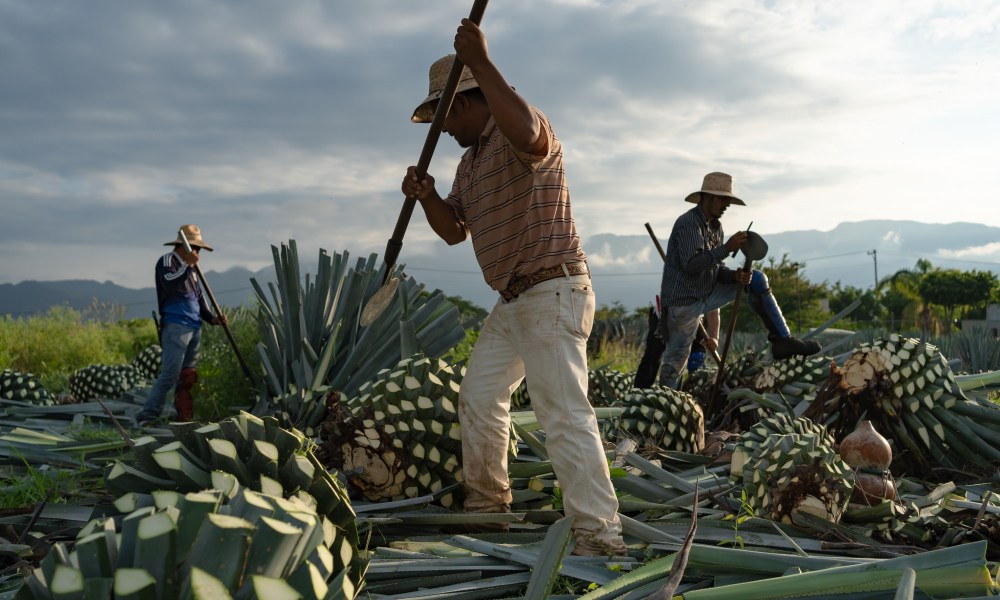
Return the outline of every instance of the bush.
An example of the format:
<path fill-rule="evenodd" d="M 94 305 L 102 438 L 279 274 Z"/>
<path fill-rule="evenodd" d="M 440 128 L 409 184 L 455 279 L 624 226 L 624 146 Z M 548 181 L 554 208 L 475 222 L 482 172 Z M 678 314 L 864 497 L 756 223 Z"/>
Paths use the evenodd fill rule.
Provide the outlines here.
<path fill-rule="evenodd" d="M 65 306 L 51 307 L 42 315 L 16 319 L 9 316 L 0 318 L 0 366 L 34 374 L 51 393 L 66 392 L 69 374 L 90 364 L 122 364 L 144 347 L 157 341 L 153 320 L 146 319 L 110 321 L 88 320 L 81 312 Z"/>
<path fill-rule="evenodd" d="M 205 324 L 202 329 L 202 337 L 198 368 L 199 382 L 194 394 L 196 419 L 204 421 L 218 421 L 230 416 L 240 409 L 249 410 L 255 404 L 257 392 L 253 384 L 244 373 L 223 328 Z M 254 309 L 240 308 L 223 308 L 228 320 L 228 326 L 253 376 L 260 377 L 261 363 L 256 348 L 260 338 Z"/>

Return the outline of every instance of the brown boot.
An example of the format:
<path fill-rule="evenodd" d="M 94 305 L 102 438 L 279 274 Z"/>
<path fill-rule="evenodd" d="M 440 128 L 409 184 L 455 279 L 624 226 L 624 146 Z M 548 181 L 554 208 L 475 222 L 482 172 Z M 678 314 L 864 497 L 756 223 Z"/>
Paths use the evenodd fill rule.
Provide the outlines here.
<path fill-rule="evenodd" d="M 586 536 L 577 536 L 575 545 L 571 553 L 573 556 L 594 557 L 625 557 L 628 553 L 628 548 L 620 537 L 609 540 L 599 539 L 591 535 Z"/>
<path fill-rule="evenodd" d="M 193 413 L 194 407 L 193 397 L 191 393 L 192 388 L 198 382 L 198 375 L 196 369 L 192 368 L 183 368 L 180 374 L 179 381 L 175 390 L 174 403 L 177 413 L 177 421 L 182 422 L 192 421 L 194 417 Z"/>

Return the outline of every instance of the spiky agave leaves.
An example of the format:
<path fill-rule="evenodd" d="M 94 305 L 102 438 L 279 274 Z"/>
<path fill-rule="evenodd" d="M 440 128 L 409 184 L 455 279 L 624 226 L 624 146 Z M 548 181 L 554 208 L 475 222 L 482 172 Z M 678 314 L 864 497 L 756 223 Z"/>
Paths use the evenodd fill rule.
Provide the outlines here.
<path fill-rule="evenodd" d="M 10 369 L 4 369 L 0 374 L 0 398 L 28 402 L 35 404 L 46 405 L 53 405 L 53 400 L 49 392 L 33 374 L 20 372 Z"/>
<path fill-rule="evenodd" d="M 17 598 L 31 599 L 100 597 L 165 599 L 184 598 L 262 598 L 351 599 L 360 585 L 365 566 L 350 546 L 344 546 L 335 526 L 306 498 L 288 498 L 241 489 L 231 495 L 215 490 L 145 498 L 142 506 L 131 510 L 122 518 L 108 518 L 92 521 L 79 531 L 72 553 L 60 542 L 26 580 Z"/>
<path fill-rule="evenodd" d="M 763 419 L 741 433 L 732 451 L 730 470 L 730 478 L 737 483 L 742 480 L 745 466 L 748 460 L 765 440 L 774 435 L 794 434 L 815 436 L 823 443 L 832 447 L 835 443 L 834 438 L 828 433 L 826 428 L 804 417 L 793 418 L 784 413 L 779 413 Z"/>
<path fill-rule="evenodd" d="M 894 334 L 888 338 L 861 345 L 841 367 L 835 367 L 812 403 L 804 414 L 815 420 L 826 423 L 841 437 L 850 433 L 861 418 L 871 420 L 882 434 L 896 441 L 905 452 L 896 451 L 895 456 L 916 469 L 934 464 L 955 469 L 972 466 L 990 470 L 1000 459 L 1000 437 L 992 427 L 984 425 L 982 420 L 953 409 L 967 401 L 946 360 L 934 345 Z"/>
<path fill-rule="evenodd" d="M 747 386 L 761 372 L 760 359 L 759 355 L 753 350 L 747 350 L 727 361 L 728 366 L 719 387 L 721 392 Z M 718 372 L 714 359 L 706 360 L 705 367 L 689 373 L 682 383 L 682 389 L 692 395 L 703 405 L 707 405 L 709 399 L 714 388 Z"/>
<path fill-rule="evenodd" d="M 143 349 L 140 353 L 135 356 L 130 363 L 145 380 L 155 380 L 159 375 L 162 363 L 162 348 L 157 344 L 153 344 Z"/>
<path fill-rule="evenodd" d="M 360 395 L 349 400 L 339 415 L 326 421 L 321 428 L 321 458 L 328 464 L 335 465 L 347 475 L 350 483 L 358 488 L 369 500 L 376 501 L 409 498 L 440 492 L 447 487 L 461 482 L 461 435 L 458 420 L 458 394 L 465 367 L 453 368 L 442 360 L 417 355 L 400 361 L 392 370 L 384 370 L 375 381 L 362 386 Z M 448 491 L 437 500 L 445 507 L 453 506 L 457 499 Z"/>
<path fill-rule="evenodd" d="M 618 406 L 622 400 L 633 388 L 634 374 L 606 368 L 588 370 L 588 399 L 593 406 Z"/>
<path fill-rule="evenodd" d="M 588 370 L 588 387 L 587 394 L 589 402 L 595 406 L 617 406 L 621 399 L 633 386 L 634 374 L 624 372 L 614 369 L 603 367 L 601 368 Z M 530 402 L 527 379 L 524 379 L 512 395 L 511 402 L 512 407 L 522 409 L 530 409 Z"/>
<path fill-rule="evenodd" d="M 763 368 L 753 381 L 753 389 L 760 392 L 768 392 L 779 391 L 785 386 L 791 384 L 807 385 L 811 387 L 819 387 L 829 376 L 832 358 L 825 356 L 814 355 L 812 356 L 794 356 L 788 359 L 773 362 Z"/>
<path fill-rule="evenodd" d="M 261 417 L 282 409 L 281 400 L 293 390 L 318 390 L 325 386 L 351 397 L 356 395 L 361 385 L 375 378 L 377 373 L 416 351 L 432 357 L 441 357 L 465 338 L 458 309 L 438 290 L 425 294 L 423 285 L 410 278 L 401 278 L 395 296 L 377 319 L 367 326 L 360 325 L 360 315 L 370 299 L 382 286 L 387 265 L 378 268 L 376 254 L 351 262 L 348 252 L 329 254 L 321 248 L 315 277 L 303 276 L 295 241 L 291 240 L 279 248 L 272 245 L 276 282 L 269 285 L 269 295 L 255 279 L 251 280 L 259 305 L 258 325 L 261 341 L 258 348 L 268 390 L 253 409 Z M 310 424 L 295 421 L 294 426 L 305 429 Z"/>
<path fill-rule="evenodd" d="M 794 523 L 798 513 L 807 513 L 837 523 L 847 505 L 852 491 L 851 476 L 852 470 L 836 453 L 823 437 L 814 433 L 769 434 L 757 447 L 743 465 L 743 478 L 747 501 L 755 515 L 786 523 Z"/>
<path fill-rule="evenodd" d="M 284 497 L 306 494 L 314 499 L 319 513 L 328 518 L 343 531 L 342 535 L 356 548 L 358 539 L 354 513 L 345 489 L 314 456 L 312 443 L 298 430 L 281 428 L 273 417 L 259 418 L 242 412 L 220 422 L 202 426 L 192 423 L 175 423 L 170 425 L 175 439 L 163 441 L 148 436 L 136 440 L 131 456 L 114 463 L 105 473 L 105 484 L 111 492 L 120 495 L 130 492 L 144 494 L 165 490 L 183 493 L 216 488 L 232 493 L 243 488 Z"/>
<path fill-rule="evenodd" d="M 704 416 L 701 408 L 691 395 L 668 388 L 656 386 L 649 389 L 633 389 L 624 395 L 620 403 L 624 410 L 618 420 L 618 427 L 624 433 L 642 443 L 657 446 L 665 450 L 673 450 L 691 453 L 699 452 L 704 446 Z"/>

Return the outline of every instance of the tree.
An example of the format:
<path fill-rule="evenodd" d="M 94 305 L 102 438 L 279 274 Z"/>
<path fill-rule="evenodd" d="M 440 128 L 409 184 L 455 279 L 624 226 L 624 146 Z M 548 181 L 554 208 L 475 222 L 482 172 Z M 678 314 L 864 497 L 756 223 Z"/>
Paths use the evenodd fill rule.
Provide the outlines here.
<path fill-rule="evenodd" d="M 830 291 L 829 302 L 830 312 L 838 313 L 857 300 L 861 300 L 861 304 L 848 315 L 846 319 L 853 322 L 870 326 L 876 321 L 880 319 L 882 310 L 874 290 L 865 290 L 852 286 L 843 286 L 838 280 Z"/>
<path fill-rule="evenodd" d="M 922 304 L 918 288 L 919 281 L 928 272 L 933 269 L 933 265 L 927 259 L 919 259 L 913 269 L 902 269 L 880 281 L 878 287 L 882 305 L 889 311 L 892 325 L 898 330 L 904 329 L 906 325 L 904 321 L 908 309 L 912 306 L 914 313 L 919 313 L 920 325 L 925 329 L 929 328 L 929 307 Z"/>
<path fill-rule="evenodd" d="M 827 285 L 823 284 L 813 284 L 801 274 L 806 264 L 792 262 L 785 253 L 780 262 L 769 257 L 767 267 L 760 263 L 753 266 L 768 277 L 770 289 L 782 310 L 786 323 L 793 332 L 806 330 L 823 323 L 830 314 L 820 306 L 820 299 L 828 297 Z M 745 297 L 741 302 L 740 310 L 737 319 L 737 329 L 746 332 L 765 332 L 765 326 L 749 307 Z M 721 310 L 722 329 L 724 333 L 731 316 L 732 303 Z"/>
<path fill-rule="evenodd" d="M 951 325 L 955 315 L 956 308 L 966 303 L 966 291 L 963 285 L 968 278 L 960 271 L 956 269 L 935 269 L 925 274 L 918 282 L 917 289 L 926 306 L 935 305 L 944 308 L 944 332 L 949 334 Z"/>
<path fill-rule="evenodd" d="M 615 300 L 610 307 L 609 305 L 603 303 L 596 309 L 594 319 L 595 321 L 609 319 L 621 319 L 628 316 L 629 312 L 620 301 Z"/>
<path fill-rule="evenodd" d="M 990 271 L 982 271 L 974 270 L 965 273 L 966 280 L 964 284 L 967 296 L 965 305 L 967 309 L 963 311 L 963 318 L 985 318 L 987 305 L 993 300 L 995 294 L 1000 292 L 1000 283 L 996 274 Z"/>

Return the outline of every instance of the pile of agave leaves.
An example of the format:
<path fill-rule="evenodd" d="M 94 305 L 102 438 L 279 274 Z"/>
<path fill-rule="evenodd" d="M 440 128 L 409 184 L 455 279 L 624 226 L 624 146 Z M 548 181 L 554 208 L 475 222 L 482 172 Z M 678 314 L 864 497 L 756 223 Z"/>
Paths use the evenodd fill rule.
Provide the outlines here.
<path fill-rule="evenodd" d="M 454 411 L 464 369 L 447 355 L 464 334 L 457 311 L 439 292 L 427 294 L 411 279 L 403 278 L 396 302 L 370 327 L 360 327 L 360 312 L 385 277 L 372 256 L 350 265 L 348 255 L 320 253 L 317 275 L 301 277 L 295 241 L 274 249 L 277 282 L 257 289 L 261 332 L 257 405 L 217 423 L 169 424 L 140 431 L 134 421 L 155 366 L 138 365 L 131 379 L 112 369 L 91 369 L 75 378 L 78 403 L 56 405 L 25 376 L 0 378 L 0 464 L 8 481 L 51 478 L 68 471 L 89 480 L 68 504 L 42 503 L 0 516 L 0 598 L 589 598 L 996 598 L 1000 539 L 1000 408 L 990 401 L 1000 386 L 1000 372 L 963 374 L 930 343 L 899 336 L 861 341 L 854 336 L 826 337 L 820 356 L 774 363 L 750 349 L 733 357 L 716 391 L 714 367 L 689 377 L 682 392 L 630 389 L 630 375 L 599 368 L 591 371 L 591 392 L 619 501 L 628 557 L 572 557 L 571 521 L 563 516 L 561 490 L 545 449 L 545 434 L 524 387 L 514 394 L 509 469 L 514 504 L 509 515 L 461 513 L 461 434 Z M 868 422 L 889 441 L 894 456 L 888 469 L 854 468 L 837 456 L 838 444 L 862 422 Z M 895 487 L 894 500 L 857 494 L 854 483 L 860 474 L 877 475 Z M 119 432 L 110 442 L 81 439 L 83 422 Z M 508 524 L 504 533 L 451 533 L 497 523 Z M 1 398 L 16 386 L 16 399 Z"/>

